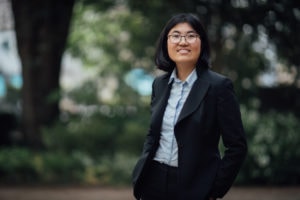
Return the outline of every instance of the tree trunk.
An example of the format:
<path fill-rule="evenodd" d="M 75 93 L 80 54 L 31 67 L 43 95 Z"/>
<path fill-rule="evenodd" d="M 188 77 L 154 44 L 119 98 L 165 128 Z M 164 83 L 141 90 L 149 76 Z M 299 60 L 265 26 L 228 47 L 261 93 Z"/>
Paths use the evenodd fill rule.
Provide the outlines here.
<path fill-rule="evenodd" d="M 14 17 L 19 55 L 22 63 L 22 75 L 23 79 L 22 98 L 22 126 L 25 142 L 30 146 L 34 148 L 38 148 L 42 146 L 41 129 L 43 126 L 51 124 L 59 115 L 59 109 L 58 105 L 60 88 L 59 83 L 59 78 L 61 66 L 61 60 L 69 30 L 69 26 L 71 19 L 74 0 L 12 0 L 12 8 Z"/>

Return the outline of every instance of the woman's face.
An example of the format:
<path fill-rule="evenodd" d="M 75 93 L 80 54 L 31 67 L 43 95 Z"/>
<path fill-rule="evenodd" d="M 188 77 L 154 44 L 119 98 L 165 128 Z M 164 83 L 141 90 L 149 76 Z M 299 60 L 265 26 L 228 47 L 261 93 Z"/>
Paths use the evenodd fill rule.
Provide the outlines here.
<path fill-rule="evenodd" d="M 201 40 L 199 36 L 195 30 L 193 29 L 189 23 L 183 22 L 185 23 L 180 23 L 176 25 L 169 31 L 168 36 L 167 47 L 169 56 L 171 60 L 175 62 L 177 66 L 195 67 L 201 52 Z M 181 37 L 179 42 L 175 42 L 175 44 L 170 35 L 175 35 L 175 39 L 177 36 L 177 40 L 179 36 L 187 36 L 188 34 L 188 40 L 190 41 L 187 41 L 187 37 Z M 193 36 L 197 36 L 195 40 L 193 40 Z"/>

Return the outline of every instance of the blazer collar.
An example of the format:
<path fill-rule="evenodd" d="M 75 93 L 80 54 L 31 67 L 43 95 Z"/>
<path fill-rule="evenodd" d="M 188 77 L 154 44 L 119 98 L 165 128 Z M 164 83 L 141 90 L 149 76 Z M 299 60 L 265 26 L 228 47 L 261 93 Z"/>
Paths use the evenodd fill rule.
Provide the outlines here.
<path fill-rule="evenodd" d="M 207 72 L 205 69 L 197 69 L 197 73 L 198 77 L 193 86 L 189 94 L 183 107 L 176 123 L 177 124 L 192 113 L 198 108 L 205 96 L 207 92 L 210 85 L 209 82 L 208 82 L 203 79 L 205 76 Z"/>
<path fill-rule="evenodd" d="M 198 108 L 205 96 L 207 92 L 210 85 L 205 79 L 207 73 L 207 69 L 197 69 L 197 75 L 198 77 L 196 81 L 195 81 L 183 107 L 176 123 L 177 124 L 192 113 Z M 156 94 L 159 98 L 158 102 L 153 109 L 153 116 L 154 124 L 157 130 L 160 130 L 161 126 L 162 120 L 167 103 L 170 93 L 173 81 L 169 83 L 169 78 L 170 80 L 171 73 L 168 73 L 162 78 L 160 83 L 159 84 L 155 89 L 157 91 Z"/>
<path fill-rule="evenodd" d="M 185 82 L 189 85 L 192 85 L 198 77 L 198 74 L 195 68 L 188 76 L 184 82 Z M 173 72 L 172 72 L 170 77 L 169 80 L 168 84 L 172 83 L 173 81 L 177 82 L 181 82 L 183 81 L 179 80 L 176 74 L 177 72 L 178 71 L 174 68 Z"/>

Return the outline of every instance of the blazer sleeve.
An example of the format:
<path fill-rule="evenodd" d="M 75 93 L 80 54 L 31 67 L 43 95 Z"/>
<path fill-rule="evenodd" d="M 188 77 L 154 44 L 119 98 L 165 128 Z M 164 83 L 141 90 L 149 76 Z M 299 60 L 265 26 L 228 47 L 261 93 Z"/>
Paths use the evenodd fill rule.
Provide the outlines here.
<path fill-rule="evenodd" d="M 150 133 L 152 133 L 151 128 L 152 127 L 150 127 L 146 136 L 145 141 L 143 147 L 143 149 L 142 154 L 149 153 L 150 150 L 154 143 L 155 139 L 153 135 Z M 156 86 L 157 82 L 157 78 L 153 80 L 152 86 L 151 103 L 150 102 L 151 110 L 151 114 L 152 112 L 153 106 L 154 100 L 155 102 Z"/>
<path fill-rule="evenodd" d="M 222 82 L 219 87 L 217 101 L 217 122 L 221 132 L 221 135 L 225 149 L 224 155 L 222 159 L 215 179 L 214 184 L 211 190 L 211 197 L 222 198 L 227 192 L 232 185 L 239 171 L 246 156 L 247 152 L 247 145 L 246 138 L 243 127 L 240 113 L 239 104 L 235 95 L 232 83 L 229 79 L 225 78 Z"/>

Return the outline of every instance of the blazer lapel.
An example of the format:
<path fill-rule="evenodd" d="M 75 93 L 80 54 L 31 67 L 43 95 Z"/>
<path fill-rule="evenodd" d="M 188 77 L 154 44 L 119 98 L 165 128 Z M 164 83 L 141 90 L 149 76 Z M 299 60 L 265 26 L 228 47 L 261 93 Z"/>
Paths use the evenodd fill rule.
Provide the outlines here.
<path fill-rule="evenodd" d="M 162 120 L 167 103 L 170 93 L 172 85 L 172 81 L 170 84 L 168 84 L 169 80 L 169 76 L 167 76 L 163 79 L 162 79 L 160 83 L 158 83 L 156 88 L 152 88 L 154 89 L 156 94 L 155 95 L 156 97 L 154 98 L 158 98 L 157 103 L 155 103 L 155 104 L 152 111 L 152 117 L 153 123 L 157 129 L 158 130 L 160 130 L 161 126 Z"/>
<path fill-rule="evenodd" d="M 183 107 L 176 123 L 176 124 L 185 118 L 189 115 L 194 111 L 195 111 L 202 101 L 209 87 L 209 82 L 205 81 L 202 80 L 201 77 L 198 77 L 198 78 L 194 83 L 194 84 L 186 101 Z M 197 75 L 199 76 L 199 74 Z"/>

